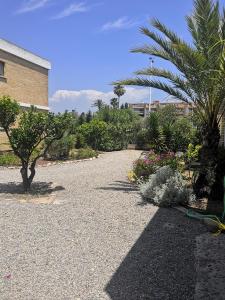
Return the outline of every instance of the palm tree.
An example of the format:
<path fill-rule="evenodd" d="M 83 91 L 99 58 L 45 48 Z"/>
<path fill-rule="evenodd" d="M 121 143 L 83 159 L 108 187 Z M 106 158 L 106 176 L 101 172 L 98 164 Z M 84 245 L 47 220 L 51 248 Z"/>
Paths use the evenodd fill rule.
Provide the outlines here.
<path fill-rule="evenodd" d="M 97 108 L 99 112 L 104 106 L 104 103 L 102 99 L 99 99 L 95 100 L 92 106 L 94 107 L 98 107 Z"/>
<path fill-rule="evenodd" d="M 119 100 L 116 98 L 112 98 L 110 101 L 111 106 L 115 109 L 118 108 L 119 108 Z"/>
<path fill-rule="evenodd" d="M 195 104 L 195 111 L 202 124 L 203 147 L 201 153 L 201 167 L 199 176 L 195 186 L 197 192 L 206 187 L 211 191 L 216 179 L 218 184 L 218 176 L 216 167 L 218 162 L 217 157 L 220 135 L 219 125 L 225 111 L 225 9 L 221 14 L 218 1 L 208 0 L 194 0 L 194 10 L 191 16 L 186 17 L 188 29 L 192 37 L 192 44 L 186 42 L 163 24 L 158 19 L 154 19 L 150 22 L 154 29 L 153 31 L 146 27 L 142 27 L 140 31 L 154 42 L 154 45 L 146 45 L 132 50 L 132 52 L 145 54 L 157 57 L 174 65 L 177 70 L 176 74 L 166 69 L 154 68 L 148 68 L 140 70 L 136 72 L 137 77 L 117 82 L 117 84 L 151 87 L 162 90 L 170 95 L 187 103 L 192 102 Z M 154 78 L 151 81 L 150 76 Z"/>
<path fill-rule="evenodd" d="M 124 87 L 120 84 L 116 84 L 114 88 L 114 93 L 118 98 L 118 106 L 119 108 L 120 101 L 120 97 L 124 95 L 126 91 L 125 91 Z"/>

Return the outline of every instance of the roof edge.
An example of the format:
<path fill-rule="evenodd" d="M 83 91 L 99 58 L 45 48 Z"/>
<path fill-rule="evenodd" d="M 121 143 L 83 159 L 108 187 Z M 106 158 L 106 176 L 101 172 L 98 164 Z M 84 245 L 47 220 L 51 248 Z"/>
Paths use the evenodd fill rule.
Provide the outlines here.
<path fill-rule="evenodd" d="M 48 60 L 44 59 L 39 56 L 16 45 L 6 40 L 0 38 L 0 50 L 2 50 L 6 52 L 14 55 L 25 60 L 35 64 L 49 70 L 51 69 L 51 64 Z"/>

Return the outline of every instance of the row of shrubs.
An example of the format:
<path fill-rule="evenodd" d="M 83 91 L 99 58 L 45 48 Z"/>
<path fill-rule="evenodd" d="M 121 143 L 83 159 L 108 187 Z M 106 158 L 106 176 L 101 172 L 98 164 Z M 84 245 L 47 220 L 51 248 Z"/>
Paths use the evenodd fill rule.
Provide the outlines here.
<path fill-rule="evenodd" d="M 103 151 L 114 151 L 126 149 L 129 143 L 137 145 L 141 149 L 153 149 L 157 152 L 169 152 L 186 151 L 188 144 L 192 143 L 196 144 L 199 139 L 196 122 L 189 116 L 178 116 L 176 109 L 173 105 L 169 105 L 152 113 L 144 119 L 140 117 L 130 109 L 116 109 L 104 106 L 90 118 L 81 121 L 81 116 L 74 116 L 74 122 L 73 129 L 70 134 L 54 144 L 53 148 L 61 148 L 61 156 L 67 156 L 72 143 L 77 149 L 89 147 L 96 150 Z"/>
<path fill-rule="evenodd" d="M 71 149 L 68 155 L 69 156 L 58 156 L 59 153 L 61 153 L 61 151 L 58 152 L 57 150 L 50 153 L 46 155 L 46 158 L 53 160 L 65 159 L 78 160 L 84 159 L 93 158 L 98 156 L 98 152 L 90 148 L 81 148 L 79 149 Z M 12 152 L 5 152 L 0 155 L 0 166 L 19 166 L 22 164 L 21 163 L 18 157 Z"/>
<path fill-rule="evenodd" d="M 84 148 L 91 148 L 97 151 L 114 151 L 126 149 L 129 143 L 134 143 L 136 138 L 137 133 L 140 126 L 140 117 L 130 109 L 116 109 L 104 106 L 90 118 L 81 119 L 82 114 L 79 116 L 74 115 L 72 130 L 66 133 L 63 138 L 53 143 L 47 153 L 47 158 L 60 159 L 68 158 L 71 150 L 75 148 L 77 149 Z"/>

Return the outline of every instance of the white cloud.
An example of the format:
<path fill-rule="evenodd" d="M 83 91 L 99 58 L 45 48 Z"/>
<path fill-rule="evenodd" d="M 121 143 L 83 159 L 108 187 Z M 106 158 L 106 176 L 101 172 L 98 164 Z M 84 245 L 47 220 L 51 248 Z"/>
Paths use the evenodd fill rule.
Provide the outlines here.
<path fill-rule="evenodd" d="M 84 12 L 88 11 L 90 8 L 91 7 L 87 7 L 84 2 L 79 2 L 81 3 L 74 3 L 70 5 L 70 6 L 66 8 L 57 15 L 52 18 L 53 19 L 60 19 L 71 16 L 72 14 Z"/>
<path fill-rule="evenodd" d="M 116 97 L 112 91 L 106 92 L 99 91 L 95 90 L 59 90 L 54 93 L 50 99 L 50 106 L 52 110 L 57 111 L 63 111 L 66 109 L 75 109 L 80 112 L 89 110 L 96 99 L 101 99 L 109 105 L 111 98 Z M 146 88 L 142 88 L 126 87 L 126 92 L 122 98 L 121 96 L 121 103 L 129 102 L 127 103 L 143 102 L 141 101 L 147 102 L 148 100 L 149 90 Z"/>
<path fill-rule="evenodd" d="M 29 12 L 34 11 L 43 7 L 47 5 L 51 0 L 25 0 L 22 5 L 21 8 L 20 8 L 15 12 L 18 14 L 25 13 Z"/>
<path fill-rule="evenodd" d="M 124 29 L 128 29 L 135 26 L 139 24 L 139 22 L 132 20 L 125 16 L 126 17 L 122 17 L 114 21 L 111 21 L 104 24 L 101 29 L 103 31 L 107 31 L 117 29 L 117 30 Z"/>

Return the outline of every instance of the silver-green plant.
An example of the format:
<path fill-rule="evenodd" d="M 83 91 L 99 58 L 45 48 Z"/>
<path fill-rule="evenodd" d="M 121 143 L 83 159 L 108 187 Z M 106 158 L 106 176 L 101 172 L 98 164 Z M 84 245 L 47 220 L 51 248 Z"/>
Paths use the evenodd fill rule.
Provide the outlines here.
<path fill-rule="evenodd" d="M 158 169 L 155 174 L 151 175 L 148 181 L 140 185 L 140 191 L 143 198 L 149 202 L 154 204 L 154 205 L 162 207 L 166 207 L 175 206 L 179 204 L 188 202 L 189 198 L 190 198 L 191 192 L 187 187 L 185 182 L 182 177 L 182 176 L 179 172 L 172 170 L 169 166 L 165 166 Z"/>

